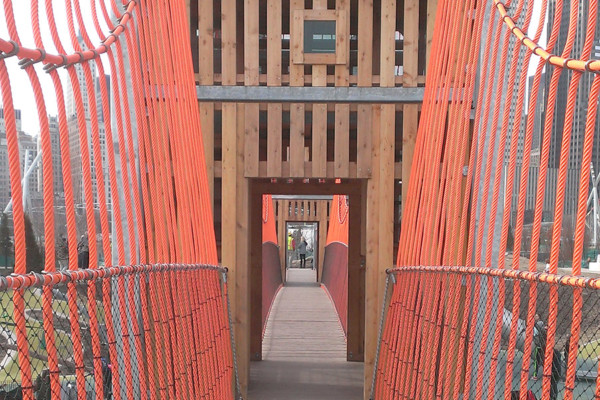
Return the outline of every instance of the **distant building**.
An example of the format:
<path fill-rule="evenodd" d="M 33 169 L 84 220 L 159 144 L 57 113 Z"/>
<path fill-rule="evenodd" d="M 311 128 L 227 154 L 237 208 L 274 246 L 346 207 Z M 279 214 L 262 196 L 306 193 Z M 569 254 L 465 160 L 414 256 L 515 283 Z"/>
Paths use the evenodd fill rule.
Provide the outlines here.
<path fill-rule="evenodd" d="M 4 109 L 0 107 L 0 207 L 2 212 L 11 199 L 10 178 L 9 172 L 8 153 L 6 135 L 6 131 Z M 21 131 L 21 111 L 17 109 L 15 112 L 17 131 Z"/>
<path fill-rule="evenodd" d="M 588 109 L 588 98 L 594 74 L 587 73 L 582 75 L 576 97 L 576 105 L 574 112 L 568 162 L 568 172 L 565 203 L 565 215 L 576 214 L 580 170 L 589 166 L 581 166 L 585 128 Z M 561 74 L 558 85 L 557 96 L 552 128 L 552 135 L 550 145 L 550 155 L 548 165 L 550 169 L 558 169 L 560 165 L 560 159 L 569 85 L 573 77 L 573 71 L 567 70 Z M 566 44 L 569 21 L 570 7 L 564 4 L 557 44 L 553 50 L 553 54 L 562 54 Z M 587 23 L 578 23 L 570 58 L 580 58 L 583 50 Z M 596 121 L 594 145 L 592 161 L 595 171 L 600 171 L 600 140 L 600 118 Z M 586 21 L 589 14 L 589 2 L 580 2 L 578 7 L 579 13 L 578 17 L 580 21 Z M 597 34 L 592 47 L 591 58 L 600 58 L 600 38 Z M 549 4 L 549 15 L 556 15 L 556 6 L 557 0 L 551 0 Z M 550 72 L 546 74 L 546 88 L 549 89 L 552 73 L 555 68 L 550 68 Z M 550 190 L 556 187 L 555 179 L 549 179 Z M 553 20 L 549 20 L 548 25 L 548 33 L 552 28 Z M 600 13 L 596 21 L 596 26 L 600 28 Z M 547 90 L 544 99 L 547 104 L 548 95 Z"/>
<path fill-rule="evenodd" d="M 84 119 L 86 130 L 87 147 L 90 155 L 91 178 L 93 189 L 93 205 L 97 208 L 101 202 L 106 203 L 110 212 L 111 207 L 111 201 L 110 188 L 108 180 L 108 169 L 105 121 L 102 106 L 100 90 L 101 78 L 97 76 L 96 69 L 93 63 L 89 63 L 94 81 L 94 95 L 93 100 L 87 89 L 84 72 L 81 65 L 76 65 L 75 69 L 77 74 L 84 112 Z M 70 85 L 67 91 L 67 119 L 69 134 L 69 145 L 74 194 L 76 207 L 81 208 L 85 203 L 83 181 L 83 171 L 82 166 L 79 123 L 75 97 L 73 89 Z M 98 156 L 102 161 L 102 176 L 104 176 L 106 199 L 99 199 L 97 190 L 98 162 Z M 95 106 L 98 123 L 98 132 L 92 132 L 92 117 L 90 113 Z M 98 136 L 101 149 L 100 154 L 93 154 L 93 134 Z M 110 76 L 106 75 L 102 78 L 106 81 L 108 93 L 110 93 Z"/>

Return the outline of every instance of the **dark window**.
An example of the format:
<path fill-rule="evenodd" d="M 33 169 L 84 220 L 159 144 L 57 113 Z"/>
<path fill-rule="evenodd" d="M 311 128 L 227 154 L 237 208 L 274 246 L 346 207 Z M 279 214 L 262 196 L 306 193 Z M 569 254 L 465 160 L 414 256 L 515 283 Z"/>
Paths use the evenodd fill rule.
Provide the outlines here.
<path fill-rule="evenodd" d="M 336 46 L 336 21 L 332 20 L 328 21 L 314 20 L 304 20 L 304 53 L 318 53 L 335 54 Z"/>

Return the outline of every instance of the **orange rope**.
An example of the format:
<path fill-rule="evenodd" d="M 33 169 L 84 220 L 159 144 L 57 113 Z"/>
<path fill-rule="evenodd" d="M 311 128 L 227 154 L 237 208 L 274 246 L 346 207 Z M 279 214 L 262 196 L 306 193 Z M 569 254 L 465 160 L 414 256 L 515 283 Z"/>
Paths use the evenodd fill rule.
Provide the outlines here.
<path fill-rule="evenodd" d="M 204 164 L 199 121 L 184 1 L 132 1 L 122 4 L 90 1 L 91 26 L 102 43 L 92 43 L 80 0 L 65 1 L 65 26 L 58 26 L 52 0 L 45 0 L 45 20 L 39 16 L 39 0 L 31 1 L 31 21 L 36 49 L 24 47 L 20 41 L 16 21 L 10 0 L 3 0 L 4 15 L 10 38 L 0 38 L 0 87 L 7 133 L 15 247 L 15 276 L 0 278 L 0 290 L 13 290 L 15 334 L 20 376 L 10 377 L 20 384 L 24 399 L 34 399 L 33 384 L 40 367 L 48 368 L 51 397 L 64 397 L 65 368 L 75 368 L 77 398 L 84 399 L 93 394 L 102 399 L 109 392 L 116 398 L 233 398 L 233 364 L 229 324 L 220 269 L 203 264 L 218 262 L 205 164 Z M 24 220 L 18 140 L 10 80 L 4 57 L 19 58 L 32 87 L 41 130 L 44 250 L 44 275 L 27 275 Z M 42 62 L 53 83 L 57 103 L 67 239 L 68 271 L 56 271 L 55 194 L 51 134 L 37 64 Z M 42 325 L 48 359 L 31 363 L 39 345 L 32 342 L 25 316 L 36 299 L 32 286 L 41 285 Z M 78 229 L 89 236 L 89 269 L 79 270 Z M 61 304 L 54 292 L 63 286 L 67 292 L 68 328 L 57 323 L 56 307 Z M 63 78 L 56 68 L 65 66 L 77 115 L 66 114 Z M 56 54 L 49 53 L 42 33 L 47 27 Z M 68 54 L 61 40 L 66 33 L 75 52 Z M 84 225 L 78 225 L 76 208 L 84 209 Z M 107 354 L 102 352 L 102 337 L 108 342 Z M 110 72 L 110 89 L 104 77 L 107 67 Z M 87 288 L 85 296 L 77 290 L 82 285 Z M 106 370 L 110 370 L 112 378 L 106 382 Z M 103 253 L 104 265 L 98 262 Z"/>

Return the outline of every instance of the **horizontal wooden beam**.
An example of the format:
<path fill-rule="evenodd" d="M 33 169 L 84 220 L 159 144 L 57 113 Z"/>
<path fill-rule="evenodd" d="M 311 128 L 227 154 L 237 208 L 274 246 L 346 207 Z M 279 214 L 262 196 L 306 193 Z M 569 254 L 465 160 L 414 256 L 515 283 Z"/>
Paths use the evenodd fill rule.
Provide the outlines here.
<path fill-rule="evenodd" d="M 283 74 L 281 77 L 281 83 L 284 87 L 290 84 L 290 74 Z M 380 82 L 380 75 L 372 75 L 371 80 L 371 85 L 379 86 Z M 348 80 L 349 84 L 352 85 L 358 84 L 358 75 L 349 75 Z M 259 84 L 263 85 L 267 85 L 267 74 L 259 74 Z M 237 84 L 243 85 L 245 82 L 245 74 L 237 74 Z M 215 84 L 220 84 L 222 81 L 221 74 L 213 74 L 212 77 Z M 401 86 L 403 83 L 403 75 L 397 75 L 395 78 L 395 82 L 397 86 Z M 308 85 L 312 85 L 312 75 L 304 75 L 304 83 Z M 335 75 L 327 75 L 327 84 L 331 85 L 335 84 Z M 417 79 L 417 83 L 422 85 L 425 84 L 426 79 L 424 75 L 419 75 Z M 195 76 L 196 83 L 200 82 L 200 74 L 196 73 Z"/>
<path fill-rule="evenodd" d="M 245 103 L 249 102 L 272 103 L 347 103 L 358 103 L 362 104 L 375 103 L 379 104 L 386 103 L 419 103 L 423 101 L 424 87 L 418 87 L 409 88 L 403 87 L 392 87 L 388 88 L 378 87 L 288 87 L 266 86 L 197 86 L 197 92 L 198 100 L 204 102 L 236 102 Z"/>
<path fill-rule="evenodd" d="M 394 179 L 402 179 L 402 163 L 397 161 L 394 165 Z M 215 178 L 222 178 L 222 165 L 221 161 L 215 161 L 214 166 L 214 173 Z M 268 178 L 266 173 L 267 167 L 266 161 L 261 161 L 259 164 L 259 174 L 258 178 Z M 350 178 L 356 178 L 356 162 L 349 162 Z M 283 178 L 289 178 L 289 162 L 285 161 L 282 164 L 282 169 L 284 174 Z M 334 177 L 334 162 L 327 162 L 327 169 L 328 177 Z M 311 171 L 312 166 L 310 161 L 305 161 L 305 171 Z M 310 172 L 305 177 L 310 179 Z"/>

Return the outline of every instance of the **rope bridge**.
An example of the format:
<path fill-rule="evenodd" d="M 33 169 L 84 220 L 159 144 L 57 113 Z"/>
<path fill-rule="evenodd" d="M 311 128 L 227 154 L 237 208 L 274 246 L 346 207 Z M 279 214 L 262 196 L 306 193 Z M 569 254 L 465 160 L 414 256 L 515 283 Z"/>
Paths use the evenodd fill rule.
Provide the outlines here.
<path fill-rule="evenodd" d="M 474 399 L 588 399 L 600 397 L 598 304 L 600 279 L 582 268 L 596 269 L 598 214 L 597 180 L 600 125 L 597 120 L 600 81 L 598 1 L 527 0 L 445 1 L 439 1 L 425 96 L 403 218 L 396 269 L 388 271 L 389 302 L 381 332 L 372 398 L 449 399 L 469 398 Z"/>
<path fill-rule="evenodd" d="M 185 1 L 89 1 L 71 0 L 63 2 L 31 0 L 28 9 L 31 18 L 17 20 L 14 7 L 22 7 L 22 2 L 3 0 L 3 23 L 9 36 L 0 38 L 0 83 L 11 194 L 11 212 L 3 217 L 10 246 L 14 239 L 14 268 L 11 275 L 0 279 L 0 398 L 44 399 L 233 398 L 234 357 L 232 353 L 225 270 L 218 267 L 212 219 L 195 91 Z M 33 211 L 28 205 L 27 172 L 22 169 L 14 98 L 20 92 L 32 92 L 40 130 L 39 141 L 42 224 L 32 242 L 27 236 Z M 49 124 L 48 104 L 56 104 L 58 126 L 55 133 Z M 29 88 L 13 84 L 19 73 L 28 78 Z M 29 43 L 24 30 L 33 33 Z M 43 247 L 41 256 L 36 241 Z"/>

